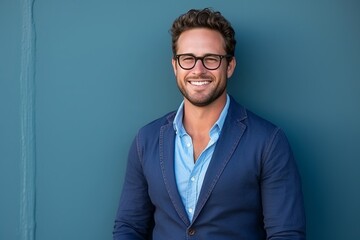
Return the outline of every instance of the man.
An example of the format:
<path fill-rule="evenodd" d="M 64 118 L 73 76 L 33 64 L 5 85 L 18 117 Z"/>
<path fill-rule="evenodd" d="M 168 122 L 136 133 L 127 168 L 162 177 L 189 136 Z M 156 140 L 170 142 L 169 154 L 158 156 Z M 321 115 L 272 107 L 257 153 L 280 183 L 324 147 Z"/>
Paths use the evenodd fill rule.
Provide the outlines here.
<path fill-rule="evenodd" d="M 124 185 L 116 218 L 113 236 L 115 240 L 142 239 L 165 240 L 190 239 L 217 240 L 305 239 L 305 221 L 300 179 L 288 142 L 283 132 L 277 127 L 247 110 L 236 102 L 226 91 L 227 81 L 233 74 L 236 64 L 234 54 L 236 41 L 234 31 L 230 24 L 221 14 L 210 9 L 191 10 L 175 20 L 171 29 L 173 49 L 172 64 L 178 87 L 185 98 L 178 110 L 156 120 L 140 129 L 130 149 Z"/>

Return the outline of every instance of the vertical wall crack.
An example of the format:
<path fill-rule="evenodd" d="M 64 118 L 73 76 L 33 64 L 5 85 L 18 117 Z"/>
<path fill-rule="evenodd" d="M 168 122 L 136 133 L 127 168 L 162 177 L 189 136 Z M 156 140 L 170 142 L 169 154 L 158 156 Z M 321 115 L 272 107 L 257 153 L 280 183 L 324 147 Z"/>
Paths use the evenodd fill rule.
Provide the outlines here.
<path fill-rule="evenodd" d="M 35 54 L 36 40 L 35 25 L 33 15 L 33 9 L 35 0 L 21 0 L 22 12 L 22 30 L 21 53 L 20 86 L 20 107 L 21 129 L 21 148 L 20 171 L 20 223 L 19 232 L 21 240 L 35 240 L 36 226 L 36 142 L 35 119 L 35 92 L 36 88 L 35 83 Z"/>

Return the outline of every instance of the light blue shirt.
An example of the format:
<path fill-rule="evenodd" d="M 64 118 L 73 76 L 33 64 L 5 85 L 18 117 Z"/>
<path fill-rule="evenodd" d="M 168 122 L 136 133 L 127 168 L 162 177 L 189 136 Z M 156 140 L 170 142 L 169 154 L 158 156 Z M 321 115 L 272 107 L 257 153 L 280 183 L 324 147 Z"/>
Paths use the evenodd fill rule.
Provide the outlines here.
<path fill-rule="evenodd" d="M 230 100 L 228 94 L 226 103 L 218 119 L 209 131 L 210 140 L 207 146 L 199 156 L 194 164 L 193 149 L 193 145 L 191 137 L 187 133 L 183 125 L 183 114 L 184 102 L 182 102 L 177 112 L 173 122 L 174 129 L 176 133 L 175 144 L 174 168 L 177 187 L 186 211 L 191 222 L 198 199 L 205 175 L 214 151 L 216 143 L 220 134 L 228 111 Z"/>

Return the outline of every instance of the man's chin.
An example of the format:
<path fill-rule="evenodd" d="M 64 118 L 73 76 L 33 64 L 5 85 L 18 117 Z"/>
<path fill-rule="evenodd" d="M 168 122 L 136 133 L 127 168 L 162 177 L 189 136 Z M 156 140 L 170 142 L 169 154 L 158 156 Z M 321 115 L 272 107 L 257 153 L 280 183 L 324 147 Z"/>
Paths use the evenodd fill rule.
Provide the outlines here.
<path fill-rule="evenodd" d="M 186 97 L 187 100 L 193 105 L 199 107 L 205 107 L 209 105 L 214 102 L 217 98 L 211 98 L 211 97 L 199 99 Z"/>

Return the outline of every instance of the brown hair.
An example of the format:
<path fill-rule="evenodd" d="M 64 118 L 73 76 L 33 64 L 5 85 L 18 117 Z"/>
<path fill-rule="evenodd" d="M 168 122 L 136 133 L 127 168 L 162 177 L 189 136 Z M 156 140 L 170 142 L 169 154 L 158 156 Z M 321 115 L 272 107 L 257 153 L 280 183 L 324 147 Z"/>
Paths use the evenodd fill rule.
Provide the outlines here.
<path fill-rule="evenodd" d="M 172 46 L 173 56 L 175 56 L 177 51 L 177 42 L 179 37 L 184 31 L 189 30 L 195 28 L 206 28 L 217 31 L 223 35 L 225 42 L 225 49 L 227 54 L 234 56 L 235 49 L 236 43 L 235 36 L 235 32 L 230 23 L 222 16 L 220 12 L 207 8 L 200 10 L 192 9 L 186 13 L 179 16 L 173 23 L 172 27 L 170 31 L 172 38 Z"/>

